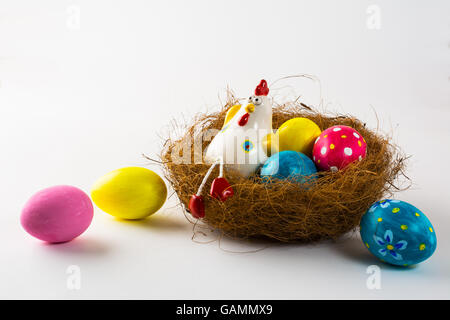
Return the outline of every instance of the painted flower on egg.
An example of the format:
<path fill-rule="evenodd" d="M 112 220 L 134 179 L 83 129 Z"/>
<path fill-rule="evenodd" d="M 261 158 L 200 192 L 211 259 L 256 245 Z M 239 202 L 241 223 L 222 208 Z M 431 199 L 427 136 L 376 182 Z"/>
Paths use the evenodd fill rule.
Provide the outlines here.
<path fill-rule="evenodd" d="M 396 203 L 400 203 L 400 201 L 398 200 L 394 200 L 386 199 L 384 200 L 378 201 L 371 206 L 369 210 L 371 213 L 375 211 L 378 207 L 380 207 L 384 209 L 390 206 L 391 203 L 395 204 Z"/>
<path fill-rule="evenodd" d="M 313 152 L 313 159 L 317 167 L 321 170 L 330 170 L 334 172 L 344 168 L 349 164 L 356 161 L 361 161 L 366 155 L 366 143 L 364 139 L 358 131 L 350 127 L 341 125 L 337 125 L 324 130 L 314 143 Z"/>
<path fill-rule="evenodd" d="M 396 260 L 402 260 L 402 256 L 401 255 L 398 251 L 400 251 L 406 249 L 407 245 L 408 244 L 406 240 L 401 240 L 394 244 L 393 241 L 393 233 L 391 230 L 387 230 L 384 235 L 384 239 L 381 238 L 376 235 L 374 235 L 374 239 L 377 244 L 382 247 L 382 248 L 377 251 L 383 256 L 386 256 L 387 252 L 388 253 Z"/>

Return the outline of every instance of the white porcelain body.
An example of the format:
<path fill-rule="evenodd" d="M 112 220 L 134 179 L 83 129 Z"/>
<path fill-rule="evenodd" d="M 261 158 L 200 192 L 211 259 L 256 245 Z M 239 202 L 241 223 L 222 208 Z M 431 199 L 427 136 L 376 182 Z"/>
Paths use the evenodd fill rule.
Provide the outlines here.
<path fill-rule="evenodd" d="M 258 96 L 263 102 L 259 105 L 255 105 L 255 110 L 250 115 L 248 121 L 244 126 L 240 126 L 238 123 L 242 116 L 246 113 L 245 109 L 246 105 L 242 105 L 239 110 L 235 115 L 222 129 L 213 139 L 207 149 L 204 160 L 208 163 L 212 163 L 218 159 L 222 158 L 226 167 L 239 171 L 245 178 L 253 173 L 268 159 L 262 143 L 267 134 L 272 133 L 272 100 L 266 96 Z"/>

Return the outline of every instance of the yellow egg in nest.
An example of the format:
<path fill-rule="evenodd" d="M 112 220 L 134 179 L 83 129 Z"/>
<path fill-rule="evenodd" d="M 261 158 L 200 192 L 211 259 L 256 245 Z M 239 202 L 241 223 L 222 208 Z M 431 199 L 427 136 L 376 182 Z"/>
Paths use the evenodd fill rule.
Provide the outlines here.
<path fill-rule="evenodd" d="M 314 142 L 321 133 L 321 130 L 316 123 L 309 119 L 301 117 L 297 117 L 284 122 L 279 128 L 276 133 L 279 145 L 278 149 L 280 151 L 290 150 L 303 153 L 310 157 L 311 157 Z"/>
<path fill-rule="evenodd" d="M 165 202 L 167 195 L 167 189 L 165 184 L 161 177 L 151 170 L 140 167 L 125 167 L 110 172 L 105 175 L 96 181 L 91 191 L 91 197 L 95 204 L 101 209 L 107 213 L 119 218 L 126 219 L 142 219 L 156 212 Z"/>

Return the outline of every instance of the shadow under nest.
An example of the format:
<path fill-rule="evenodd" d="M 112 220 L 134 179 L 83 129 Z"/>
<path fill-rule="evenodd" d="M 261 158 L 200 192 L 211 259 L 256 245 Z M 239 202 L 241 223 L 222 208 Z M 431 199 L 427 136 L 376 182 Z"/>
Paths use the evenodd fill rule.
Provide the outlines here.
<path fill-rule="evenodd" d="M 235 195 L 224 203 L 209 196 L 205 196 L 205 208 L 206 214 L 203 221 L 210 226 L 233 238 L 262 238 L 285 242 L 310 242 L 326 239 L 335 239 L 357 227 L 362 216 L 373 203 L 400 190 L 396 185 L 399 176 L 404 174 L 405 159 L 396 146 L 390 143 L 388 138 L 366 128 L 363 122 L 353 117 L 344 115 L 332 115 L 320 113 L 300 103 L 290 103 L 273 108 L 273 129 L 277 128 L 287 120 L 297 117 L 306 117 L 315 122 L 322 130 L 335 125 L 347 125 L 361 133 L 367 144 L 367 154 L 363 161 L 351 165 L 339 172 L 318 172 L 316 181 L 309 188 L 285 181 L 275 181 L 270 184 L 265 183 L 256 174 L 247 179 L 232 170 L 226 169 L 226 176 L 234 191 Z M 190 196 L 196 193 L 197 189 L 210 166 L 202 163 L 196 164 L 210 141 L 201 138 L 207 129 L 221 129 L 228 109 L 233 105 L 235 101 L 229 101 L 220 112 L 199 115 L 189 127 L 182 138 L 175 140 L 167 139 L 161 154 L 165 176 L 178 196 L 186 211 Z M 172 153 L 182 157 L 186 141 L 202 141 L 202 150 L 194 150 L 194 143 L 189 143 L 190 163 L 180 163 L 172 160 Z M 205 186 L 209 187 L 214 178 L 210 178 Z M 215 174 L 210 177 L 218 176 L 218 168 L 214 168 Z"/>

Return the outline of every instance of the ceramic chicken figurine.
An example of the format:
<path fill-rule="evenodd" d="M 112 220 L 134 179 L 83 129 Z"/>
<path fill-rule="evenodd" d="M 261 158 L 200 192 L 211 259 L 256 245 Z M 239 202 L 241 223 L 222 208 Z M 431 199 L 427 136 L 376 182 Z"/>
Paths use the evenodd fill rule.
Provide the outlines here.
<path fill-rule="evenodd" d="M 250 96 L 247 106 L 237 105 L 231 107 L 227 113 L 223 126 L 219 133 L 215 136 L 206 150 L 205 161 L 211 165 L 202 182 L 196 194 L 191 196 L 189 204 L 189 209 L 192 215 L 196 218 L 201 218 L 205 216 L 204 201 L 202 194 L 205 185 L 211 173 L 216 165 L 220 165 L 220 171 L 219 176 L 213 182 L 211 186 L 210 195 L 222 201 L 224 201 L 233 196 L 234 192 L 232 188 L 224 176 L 224 167 L 233 169 L 239 172 L 242 176 L 247 177 L 253 173 L 267 160 L 267 156 L 264 144 L 267 135 L 272 134 L 272 101 L 268 98 L 269 89 L 265 80 L 261 80 L 260 84 L 256 87 L 254 95 Z"/>

